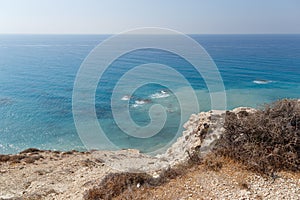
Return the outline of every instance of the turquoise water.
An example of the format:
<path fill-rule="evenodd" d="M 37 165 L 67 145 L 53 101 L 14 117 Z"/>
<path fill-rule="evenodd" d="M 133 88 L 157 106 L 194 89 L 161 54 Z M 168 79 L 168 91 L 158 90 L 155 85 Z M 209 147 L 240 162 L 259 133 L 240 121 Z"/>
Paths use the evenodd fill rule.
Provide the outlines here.
<path fill-rule="evenodd" d="M 94 47 L 110 36 L 106 35 L 0 35 L 0 153 L 14 153 L 30 147 L 45 149 L 68 150 L 74 149 L 86 150 L 77 133 L 72 116 L 72 96 L 73 86 L 77 71 L 85 58 Z M 225 85 L 227 96 L 227 108 L 229 109 L 240 106 L 247 106 L 258 107 L 263 104 L 281 98 L 300 98 L 300 35 L 191 35 L 191 37 L 201 44 L 214 60 L 219 69 Z M 112 63 L 100 80 L 96 95 L 96 109 L 98 119 L 108 138 L 120 148 L 137 148 L 145 152 L 149 152 L 172 141 L 178 129 L 182 130 L 178 121 L 181 115 L 179 102 L 176 95 L 163 86 L 155 84 L 148 84 L 136 90 L 129 100 L 131 117 L 138 124 L 144 126 L 148 124 L 150 120 L 148 113 L 150 107 L 158 102 L 165 107 L 168 115 L 166 124 L 159 134 L 147 139 L 134 138 L 123 133 L 117 126 L 113 119 L 110 103 L 112 92 L 116 83 L 125 72 L 140 64 L 153 63 L 161 63 L 172 67 L 177 70 L 190 82 L 198 97 L 201 111 L 206 111 L 210 109 L 210 99 L 205 82 L 186 60 L 174 54 L 160 50 L 150 49 L 142 49 L 124 55 Z M 174 83 L 178 93 L 184 93 L 186 89 Z"/>

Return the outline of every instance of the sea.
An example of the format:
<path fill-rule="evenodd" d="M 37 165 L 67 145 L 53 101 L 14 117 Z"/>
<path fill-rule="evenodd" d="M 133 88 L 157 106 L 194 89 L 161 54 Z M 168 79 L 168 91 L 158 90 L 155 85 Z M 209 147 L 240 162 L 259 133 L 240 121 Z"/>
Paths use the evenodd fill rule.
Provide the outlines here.
<path fill-rule="evenodd" d="M 79 68 L 91 51 L 103 41 L 108 39 L 111 35 L 0 35 L 0 154 L 9 154 L 16 153 L 28 148 L 34 148 L 65 151 L 74 150 L 84 151 L 88 148 L 77 130 L 72 110 L 72 100 L 74 84 Z M 191 114 L 211 109 L 211 97 L 205 80 L 193 67 L 187 60 L 176 54 L 158 49 L 138 49 L 120 56 L 112 62 L 100 78 L 95 94 L 95 107 L 97 119 L 105 135 L 110 142 L 120 149 L 137 149 L 146 153 L 164 149 L 172 144 L 184 129 L 182 121 L 187 121 Z M 266 104 L 284 98 L 300 98 L 300 35 L 266 35 L 188 35 L 204 48 L 214 61 L 222 78 L 226 94 L 226 109 L 231 109 L 242 106 L 260 108 Z M 126 133 L 116 123 L 112 110 L 111 101 L 114 89 L 123 74 L 137 66 L 149 63 L 157 63 L 171 67 L 180 73 L 190 84 L 198 99 L 199 110 L 191 110 L 183 116 L 181 110 L 185 105 L 181 105 L 177 93 L 184 93 L 187 89 L 174 81 L 173 89 L 159 84 L 150 82 L 137 88 L 132 94 L 123 94 L 119 100 L 121 106 L 125 103 L 131 119 L 134 123 L 142 127 L 147 127 L 152 119 L 149 113 L 153 105 L 161 105 L 165 110 L 165 123 L 156 134 L 148 137 L 136 137 Z M 108 146 L 99 141 L 98 150 L 111 150 Z M 159 75 L 163 78 L 171 75 L 164 73 Z M 121 107 L 118 112 L 126 112 Z M 92 131 L 87 128 L 86 134 Z M 120 120 L 128 121 L 128 117 Z M 191 98 L 186 94 L 186 99 Z"/>

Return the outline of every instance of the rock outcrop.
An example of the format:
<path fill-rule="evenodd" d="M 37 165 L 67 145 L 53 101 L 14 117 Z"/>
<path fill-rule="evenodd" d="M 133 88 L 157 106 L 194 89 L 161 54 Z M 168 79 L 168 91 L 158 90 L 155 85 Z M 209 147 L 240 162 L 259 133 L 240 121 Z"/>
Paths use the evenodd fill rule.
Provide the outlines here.
<path fill-rule="evenodd" d="M 151 156 L 143 154 L 136 150 L 104 151 L 79 152 L 73 151 L 67 152 L 45 151 L 34 149 L 29 149 L 18 154 L 14 155 L 0 155 L 0 199 L 12 199 L 17 198 L 26 199 L 82 199 L 85 194 L 92 194 L 93 188 L 99 188 L 104 180 L 122 180 L 127 177 L 135 180 L 139 180 L 145 177 L 155 182 L 159 182 L 168 172 L 173 174 L 172 170 L 188 161 L 196 152 L 200 158 L 205 155 L 213 146 L 224 130 L 223 125 L 226 111 L 210 111 L 191 115 L 190 119 L 184 125 L 185 130 L 182 136 L 163 154 L 155 156 Z M 232 111 L 235 112 L 253 112 L 255 109 L 247 108 L 239 108 Z M 121 174 L 116 177 L 111 174 Z M 90 193 L 85 191 L 91 191 Z"/>
<path fill-rule="evenodd" d="M 223 127 L 226 113 L 226 111 L 214 110 L 207 112 L 202 112 L 198 114 L 192 114 L 189 120 L 184 125 L 185 131 L 183 131 L 183 135 L 177 139 L 175 143 L 171 145 L 165 153 L 154 156 L 145 155 L 136 150 L 124 150 L 112 152 L 96 151 L 92 153 L 96 158 L 101 158 L 105 164 L 120 172 L 139 172 L 153 174 L 158 174 L 162 171 L 184 164 L 193 156 L 197 153 L 199 158 L 203 157 L 206 154 L 212 149 L 215 143 L 224 131 Z M 254 112 L 256 109 L 241 107 L 231 111 L 236 113 L 245 112 Z"/>
<path fill-rule="evenodd" d="M 207 112 L 202 112 L 198 114 L 192 114 L 190 118 L 184 125 L 185 131 L 183 131 L 183 135 L 177 139 L 177 141 L 167 150 L 165 154 L 159 155 L 157 157 L 164 160 L 167 160 L 171 167 L 187 162 L 193 154 L 198 153 L 197 157 L 202 157 L 210 151 L 213 147 L 217 140 L 221 135 L 224 131 L 223 127 L 226 113 L 225 111 L 215 110 Z M 246 112 L 255 112 L 255 109 L 251 108 L 243 107 L 239 107 L 231 111 L 235 113 Z"/>

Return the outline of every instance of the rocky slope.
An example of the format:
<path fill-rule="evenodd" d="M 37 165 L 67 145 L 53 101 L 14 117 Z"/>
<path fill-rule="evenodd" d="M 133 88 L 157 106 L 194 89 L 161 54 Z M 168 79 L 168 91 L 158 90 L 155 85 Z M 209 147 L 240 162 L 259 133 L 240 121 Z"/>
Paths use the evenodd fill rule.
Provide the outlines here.
<path fill-rule="evenodd" d="M 79 152 L 66 152 L 44 151 L 32 149 L 13 155 L 0 155 L 0 199 L 92 199 L 86 194 L 91 194 L 96 191 L 101 192 L 104 180 L 109 180 L 112 187 L 116 188 L 114 184 L 122 183 L 112 183 L 107 177 L 115 173 L 127 173 L 123 178 L 129 177 L 130 173 L 143 174 L 158 182 L 165 177 L 166 171 L 170 172 L 174 169 L 185 164 L 197 153 L 197 157 L 202 159 L 209 151 L 222 133 L 225 114 L 225 111 L 211 111 L 192 115 L 189 120 L 184 126 L 185 130 L 180 138 L 163 154 L 153 157 L 139 153 L 137 150 L 103 151 Z M 157 196 L 158 199 L 183 199 L 187 198 L 196 199 L 224 199 L 243 197 L 248 198 L 268 197 L 267 192 L 271 197 L 276 197 L 277 193 L 283 197 L 289 193 L 289 199 L 300 199 L 300 186 L 299 175 L 284 174 L 279 180 L 278 185 L 273 187 L 270 181 L 266 181 L 260 176 L 244 170 L 241 166 L 229 161 L 222 160 L 221 164 L 224 168 L 217 170 L 207 172 L 204 166 L 215 166 L 215 163 L 198 165 L 186 169 L 186 173 L 180 173 L 174 179 L 163 182 L 157 187 L 148 187 L 137 179 L 137 181 L 125 186 L 131 190 L 122 191 L 118 198 L 143 199 Z M 245 189 L 241 189 L 236 179 L 242 176 L 246 179 Z M 256 110 L 249 108 L 236 108 L 233 112 L 253 112 Z M 163 196 L 162 192 L 169 193 L 170 195 Z M 249 185 L 253 190 L 246 189 Z M 245 195 L 240 195 L 241 191 Z"/>

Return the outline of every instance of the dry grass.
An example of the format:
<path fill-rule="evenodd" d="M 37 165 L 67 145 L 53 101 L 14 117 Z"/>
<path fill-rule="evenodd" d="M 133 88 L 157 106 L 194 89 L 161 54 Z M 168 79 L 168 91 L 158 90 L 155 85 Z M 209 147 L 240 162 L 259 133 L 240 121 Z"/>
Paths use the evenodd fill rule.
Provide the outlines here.
<path fill-rule="evenodd" d="M 155 178 L 145 173 L 132 173 L 128 172 L 124 173 L 112 173 L 105 177 L 105 178 L 100 184 L 93 188 L 85 192 L 84 198 L 85 200 L 112 199 L 127 191 L 131 192 L 136 190 L 140 187 L 149 188 L 153 188 L 162 185 L 179 176 L 184 174 L 191 166 L 190 164 L 186 165 L 180 165 L 173 169 L 168 169 L 162 172 L 159 178 Z M 139 187 L 136 186 L 139 185 Z"/>
<path fill-rule="evenodd" d="M 220 199 L 217 193 L 222 193 L 226 189 L 228 190 L 228 194 L 236 190 L 238 194 L 242 190 L 249 191 L 253 189 L 249 180 L 253 175 L 254 173 L 250 172 L 240 163 L 232 159 L 225 157 L 212 154 L 208 155 L 214 164 L 222 163 L 222 167 L 216 171 L 214 167 L 208 167 L 204 160 L 201 164 L 194 165 L 188 168 L 186 168 L 184 173 L 169 181 L 155 187 L 147 187 L 143 186 L 140 188 L 131 189 L 125 191 L 114 199 L 119 200 L 140 200 L 144 199 L 155 200 L 180 199 Z"/>
<path fill-rule="evenodd" d="M 217 155 L 215 153 L 211 153 L 209 154 L 204 158 L 203 163 L 204 166 L 206 170 L 209 170 L 217 172 L 221 170 L 223 166 L 224 161 L 224 157 Z"/>
<path fill-rule="evenodd" d="M 84 199 L 89 200 L 107 199 L 111 199 L 119 195 L 126 190 L 131 188 L 137 185 L 138 184 L 143 184 L 150 178 L 148 175 L 140 173 L 113 173 L 106 176 L 106 177 L 100 184 L 100 185 L 89 190 L 85 193 L 84 198 Z"/>
<path fill-rule="evenodd" d="M 281 170 L 289 170 L 296 171 L 300 170 L 300 102 L 297 100 L 287 100 L 285 99 L 266 106 L 263 110 L 252 113 L 240 113 L 236 114 L 232 112 L 227 112 L 225 123 L 225 132 L 217 143 L 215 153 L 228 156 L 245 164 L 248 168 L 265 174 L 269 174 Z"/>

